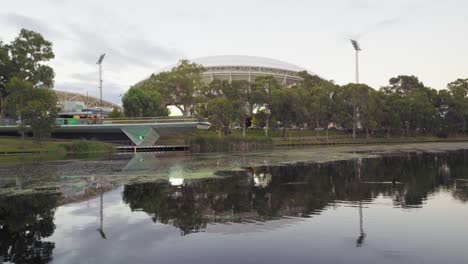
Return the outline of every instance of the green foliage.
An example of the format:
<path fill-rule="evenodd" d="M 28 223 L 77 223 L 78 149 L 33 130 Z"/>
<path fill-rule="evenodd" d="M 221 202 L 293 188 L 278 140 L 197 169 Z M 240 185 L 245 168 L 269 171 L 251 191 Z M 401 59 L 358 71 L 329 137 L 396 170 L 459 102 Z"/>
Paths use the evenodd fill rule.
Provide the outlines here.
<path fill-rule="evenodd" d="M 191 63 L 187 60 L 181 60 L 178 65 L 167 72 L 162 72 L 156 75 L 153 75 L 147 80 L 138 85 L 140 87 L 147 92 L 155 91 L 161 94 L 163 102 L 167 105 L 174 105 L 182 112 L 184 116 L 189 116 L 193 111 L 193 107 L 197 100 L 197 94 L 199 94 L 202 88 L 201 74 L 204 69 L 201 65 Z"/>
<path fill-rule="evenodd" d="M 8 84 L 14 76 L 19 79 L 29 81 L 35 88 L 52 88 L 54 83 L 54 78 L 55 74 L 52 68 L 43 63 L 55 58 L 52 49 L 52 43 L 44 39 L 41 34 L 23 28 L 16 39 L 9 44 L 0 43 L 0 110 L 4 109 L 2 105 L 2 99 L 8 96 L 12 91 L 7 89 Z"/>
<path fill-rule="evenodd" d="M 24 133 L 30 128 L 35 138 L 40 142 L 44 138 L 48 137 L 55 126 L 55 120 L 58 112 L 57 105 L 57 99 L 55 94 L 51 89 L 43 88 L 34 88 L 32 83 L 13 77 L 7 85 L 6 87 L 9 94 L 5 101 L 6 114 L 11 117 L 18 117 L 21 131 Z"/>
<path fill-rule="evenodd" d="M 124 116 L 122 112 L 118 109 L 116 108 L 115 107 L 111 113 L 109 113 L 108 117 L 111 118 L 120 118 Z"/>
<path fill-rule="evenodd" d="M 229 126 L 230 122 L 236 114 L 238 110 L 234 106 L 233 102 L 225 98 L 214 98 L 207 103 L 203 114 L 207 117 L 209 122 L 211 122 L 218 132 L 219 137 L 223 129 Z"/>
<path fill-rule="evenodd" d="M 425 86 L 415 75 L 401 75 L 391 78 L 388 85 L 376 90 L 364 84 L 349 84 L 340 86 L 304 71 L 297 74 L 302 80 L 291 86 L 284 87 L 274 76 L 258 76 L 253 82 L 216 80 L 204 85 L 201 81 L 202 66 L 184 60 L 170 71 L 155 75 L 137 86 L 145 93 L 155 91 L 159 92 L 164 103 L 177 106 L 184 115 L 194 114 L 208 119 L 218 131 L 218 138 L 224 131 L 227 135 L 231 126 L 241 126 L 242 133 L 244 137 L 249 118 L 255 126 L 262 127 L 267 137 L 270 128 L 282 128 L 283 137 L 288 128 L 304 128 L 324 130 L 328 137 L 328 127 L 342 128 L 346 131 L 352 131 L 354 135 L 365 134 L 367 138 L 374 135 L 379 136 L 404 135 L 409 136 L 458 134 L 467 130 L 466 125 L 468 118 L 468 79 L 458 79 L 447 86 L 447 90 L 437 91 Z"/>
<path fill-rule="evenodd" d="M 70 142 L 60 144 L 58 147 L 64 149 L 66 153 L 95 153 L 102 152 L 111 153 L 115 151 L 115 149 L 112 145 L 98 141 L 94 140 L 81 140 L 68 143 Z"/>
<path fill-rule="evenodd" d="M 258 136 L 227 136 L 221 137 L 215 136 L 208 134 L 203 135 L 198 135 L 191 138 L 190 144 L 190 148 L 192 152 L 215 152 L 238 151 L 249 151 L 273 146 L 273 142 L 271 138 Z"/>
<path fill-rule="evenodd" d="M 129 117 L 146 117 L 165 116 L 169 116 L 169 111 L 163 101 L 158 91 L 154 90 L 145 90 L 140 86 L 134 86 L 129 89 L 125 94 L 122 99 L 125 115 Z"/>

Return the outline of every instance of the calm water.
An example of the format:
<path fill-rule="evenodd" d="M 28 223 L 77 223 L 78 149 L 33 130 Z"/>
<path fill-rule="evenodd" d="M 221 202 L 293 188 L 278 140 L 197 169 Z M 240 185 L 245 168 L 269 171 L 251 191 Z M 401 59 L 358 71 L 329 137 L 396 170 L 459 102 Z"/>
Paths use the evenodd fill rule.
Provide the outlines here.
<path fill-rule="evenodd" d="M 164 156 L 152 154 L 133 156 L 122 155 L 96 160 L 77 160 L 0 165 L 0 186 L 4 192 L 0 196 L 0 261 L 18 263 L 468 263 L 468 151 L 460 150 L 440 153 L 400 153 L 377 157 L 366 155 L 347 160 L 321 163 L 280 164 L 281 156 L 270 155 Z"/>

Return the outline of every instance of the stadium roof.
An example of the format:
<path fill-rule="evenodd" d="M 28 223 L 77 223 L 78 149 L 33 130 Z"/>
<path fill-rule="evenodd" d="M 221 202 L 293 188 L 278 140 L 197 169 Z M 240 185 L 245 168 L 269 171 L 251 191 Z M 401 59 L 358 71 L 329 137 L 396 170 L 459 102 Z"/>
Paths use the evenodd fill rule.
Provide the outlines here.
<path fill-rule="evenodd" d="M 206 67 L 217 66 L 242 66 L 265 67 L 270 68 L 281 69 L 298 72 L 307 70 L 296 65 L 285 62 L 282 61 L 264 57 L 251 56 L 231 55 L 224 55 L 222 56 L 213 56 L 197 58 L 192 59 L 191 61 L 202 65 Z"/>
<path fill-rule="evenodd" d="M 83 102 L 86 106 L 86 108 L 99 108 L 100 106 L 100 99 L 96 97 L 92 96 L 89 96 L 82 94 L 74 92 L 59 90 L 54 89 L 53 91 L 56 93 L 57 97 L 59 103 L 62 103 L 66 101 L 78 101 Z M 112 108 L 122 109 L 122 106 L 119 105 L 106 100 L 102 100 L 103 106 L 103 108 L 105 108 L 114 109 Z"/>
<path fill-rule="evenodd" d="M 290 71 L 298 72 L 302 71 L 306 71 L 310 74 L 316 75 L 315 74 L 302 67 L 286 62 L 274 59 L 263 57 L 256 56 L 234 55 L 222 55 L 218 56 L 212 56 L 202 57 L 190 59 L 190 62 L 192 62 L 203 65 L 205 67 L 228 66 L 244 66 L 259 67 L 276 69 L 280 69 Z M 176 64 L 163 68 L 156 72 L 157 73 L 171 70 L 174 67 L 178 65 Z"/>

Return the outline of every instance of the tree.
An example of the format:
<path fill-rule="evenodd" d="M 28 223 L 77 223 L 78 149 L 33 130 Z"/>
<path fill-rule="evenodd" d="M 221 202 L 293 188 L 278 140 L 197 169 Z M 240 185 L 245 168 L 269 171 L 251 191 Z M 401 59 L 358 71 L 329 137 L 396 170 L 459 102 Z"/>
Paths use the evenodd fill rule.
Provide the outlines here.
<path fill-rule="evenodd" d="M 369 102 L 369 94 L 372 89 L 365 84 L 359 84 L 351 83 L 341 87 L 338 91 L 337 100 L 339 100 L 339 118 L 342 124 L 346 127 L 352 127 L 353 134 L 353 138 L 355 138 L 358 125 L 360 123 L 361 125 L 369 123 L 369 108 L 368 104 Z"/>
<path fill-rule="evenodd" d="M 327 136 L 328 134 L 328 126 L 336 117 L 335 107 L 336 87 L 333 83 L 324 80 L 319 77 L 310 75 L 304 72 L 305 73 L 300 73 L 303 79 L 294 87 L 298 90 L 299 96 L 298 106 L 303 108 L 297 111 L 302 115 L 303 122 L 307 121 L 309 126 L 318 128 L 322 127 L 327 129 Z"/>
<path fill-rule="evenodd" d="M 41 88 L 34 88 L 31 82 L 22 80 L 14 76 L 7 85 L 6 89 L 9 94 L 5 101 L 5 106 L 7 114 L 12 117 L 17 117 L 20 122 L 20 129 L 23 135 L 29 127 L 40 144 L 42 139 L 48 137 L 55 126 L 55 120 L 58 112 L 57 103 L 57 98 L 55 94 L 51 89 Z"/>
<path fill-rule="evenodd" d="M 156 91 L 160 93 L 165 104 L 169 105 L 173 105 L 179 109 L 185 117 L 192 114 L 195 103 L 197 103 L 197 99 L 203 85 L 201 79 L 201 74 L 204 69 L 202 66 L 195 63 L 191 63 L 187 60 L 181 60 L 178 65 L 167 72 L 162 72 L 156 75 L 151 76 L 149 79 L 140 84 L 146 91 Z"/>
<path fill-rule="evenodd" d="M 117 108 L 113 108 L 113 111 L 110 113 L 109 113 L 108 117 L 111 118 L 120 118 L 124 116 L 122 112 Z"/>
<path fill-rule="evenodd" d="M 234 116 L 236 116 L 238 111 L 242 111 L 235 107 L 232 102 L 225 98 L 216 98 L 211 100 L 206 104 L 206 108 L 204 114 L 216 129 L 218 132 L 218 137 L 220 137 L 221 133 L 224 128 L 229 126 L 230 122 Z"/>
<path fill-rule="evenodd" d="M 383 87 L 382 89 L 389 94 L 392 93 L 396 93 L 400 95 L 405 96 L 409 94 L 412 91 L 416 89 L 420 89 L 425 87 L 423 83 L 419 81 L 419 80 L 416 76 L 412 75 L 398 75 L 400 76 L 390 78 L 389 82 L 389 86 Z"/>
<path fill-rule="evenodd" d="M 257 110 L 263 111 L 266 115 L 266 120 L 265 135 L 268 136 L 269 125 L 273 106 L 273 92 L 281 88 L 277 80 L 272 76 L 260 76 L 256 78 L 256 79 L 253 85 L 254 87 L 252 96 L 258 103 L 259 107 Z"/>
<path fill-rule="evenodd" d="M 54 54 L 52 50 L 52 43 L 44 39 L 42 35 L 33 31 L 22 29 L 17 38 L 9 44 L 4 44 L 0 42 L 0 104 L 3 100 L 9 93 L 6 86 L 14 76 L 29 82 L 36 88 L 52 88 L 54 83 L 54 78 L 55 74 L 53 70 L 50 66 L 44 65 L 44 63 L 54 58 Z M 0 110 L 4 108 L 0 105 Z"/>
<path fill-rule="evenodd" d="M 157 91 L 153 90 L 145 90 L 140 86 L 133 86 L 126 92 L 122 99 L 124 110 L 125 115 L 129 117 L 144 117 L 165 116 L 169 116 L 169 111 L 166 106 L 163 102 L 161 95 Z"/>
<path fill-rule="evenodd" d="M 451 116 L 453 119 L 452 121 L 462 125 L 455 129 L 460 130 L 465 134 L 466 129 L 466 125 L 468 118 L 468 97 L 467 99 L 468 91 L 468 79 L 458 79 L 452 82 L 447 85 L 447 88 L 450 93 L 452 97 L 451 103 L 449 107 L 450 107 Z"/>
<path fill-rule="evenodd" d="M 276 89 L 272 91 L 272 95 L 271 112 L 272 118 L 280 122 L 283 128 L 282 138 L 284 138 L 286 129 L 291 126 L 291 124 L 300 122 L 302 115 L 300 109 L 299 96 L 296 89 L 290 88 L 284 88 L 282 89 Z"/>

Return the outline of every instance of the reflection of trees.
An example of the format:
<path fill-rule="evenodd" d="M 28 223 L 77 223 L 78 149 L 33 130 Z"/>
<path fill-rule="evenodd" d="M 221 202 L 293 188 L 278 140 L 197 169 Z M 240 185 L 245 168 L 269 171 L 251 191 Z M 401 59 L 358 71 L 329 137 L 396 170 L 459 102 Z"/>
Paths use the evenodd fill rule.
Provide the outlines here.
<path fill-rule="evenodd" d="M 42 239 L 51 236 L 54 231 L 55 227 L 53 220 L 54 214 L 54 210 L 57 205 L 57 195 L 44 193 L 42 194 L 28 194 L 4 197 L 0 197 L 0 262 L 27 263 L 49 263 L 52 259 L 52 252 L 55 246 L 53 242 L 42 241 Z"/>
<path fill-rule="evenodd" d="M 356 167 L 356 161 L 344 161 L 322 164 L 301 164 L 271 167 L 257 167 L 244 172 L 223 173 L 224 177 L 220 179 L 207 179 L 187 182 L 181 186 L 172 186 L 166 182 L 137 184 L 124 186 L 123 200 L 129 204 L 132 210 L 142 210 L 151 215 L 154 221 L 173 225 L 179 228 L 182 234 L 186 234 L 204 229 L 208 222 L 267 220 L 284 216 L 292 216 L 309 217 L 322 211 L 329 205 L 338 202 L 345 201 L 360 205 L 381 195 L 393 199 L 394 205 L 409 208 L 422 206 L 428 195 L 441 187 L 448 188 L 454 184 L 452 178 L 465 176 L 459 172 L 465 170 L 463 156 L 458 153 L 451 154 L 417 154 L 369 159 L 363 159 Z M 358 245 L 365 235 L 361 225 L 360 236 L 357 241 Z"/>

